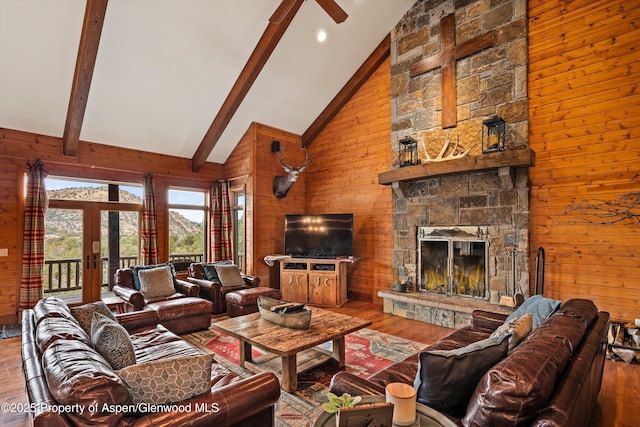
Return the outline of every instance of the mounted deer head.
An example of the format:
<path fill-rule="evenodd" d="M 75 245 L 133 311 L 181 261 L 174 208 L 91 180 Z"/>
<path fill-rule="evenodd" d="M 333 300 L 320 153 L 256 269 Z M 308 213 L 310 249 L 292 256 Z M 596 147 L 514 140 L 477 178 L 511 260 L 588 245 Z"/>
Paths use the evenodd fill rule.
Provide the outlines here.
<path fill-rule="evenodd" d="M 274 177 L 272 185 L 274 195 L 278 198 L 284 198 L 292 186 L 297 180 L 300 173 L 304 171 L 309 164 L 311 163 L 312 159 L 308 154 L 306 147 L 302 147 L 305 153 L 305 161 L 300 167 L 295 168 L 284 163 L 282 153 L 283 152 L 279 151 L 279 160 L 285 172 L 287 172 L 287 176 L 281 176 L 279 175 Z"/>

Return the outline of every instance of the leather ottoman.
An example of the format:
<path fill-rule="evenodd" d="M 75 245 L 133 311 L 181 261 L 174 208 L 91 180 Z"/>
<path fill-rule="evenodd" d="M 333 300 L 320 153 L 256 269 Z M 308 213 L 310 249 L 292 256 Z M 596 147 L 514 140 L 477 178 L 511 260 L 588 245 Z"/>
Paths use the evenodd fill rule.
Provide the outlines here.
<path fill-rule="evenodd" d="M 211 313 L 213 304 L 209 301 L 198 297 L 186 297 L 156 302 L 150 302 L 145 305 L 145 310 L 151 310 L 156 312 L 160 323 L 168 329 L 178 335 L 185 333 L 208 328 L 211 323 Z"/>
<path fill-rule="evenodd" d="M 281 293 L 278 289 L 267 287 L 255 287 L 253 288 L 243 289 L 227 293 L 225 297 L 227 313 L 230 317 L 235 317 L 258 312 L 257 300 L 260 295 L 277 299 L 281 299 Z"/>

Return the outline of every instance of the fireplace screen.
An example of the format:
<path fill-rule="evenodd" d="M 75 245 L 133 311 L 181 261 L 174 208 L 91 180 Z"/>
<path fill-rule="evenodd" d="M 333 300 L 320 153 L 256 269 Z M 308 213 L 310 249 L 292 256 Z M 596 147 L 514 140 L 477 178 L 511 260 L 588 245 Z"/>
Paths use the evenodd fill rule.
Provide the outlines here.
<path fill-rule="evenodd" d="M 419 280 L 420 288 L 424 290 L 452 295 L 458 295 L 486 299 L 487 295 L 488 271 L 487 267 L 488 251 L 488 241 L 477 237 L 478 232 L 473 234 L 468 230 L 457 228 L 420 227 L 419 232 Z"/>

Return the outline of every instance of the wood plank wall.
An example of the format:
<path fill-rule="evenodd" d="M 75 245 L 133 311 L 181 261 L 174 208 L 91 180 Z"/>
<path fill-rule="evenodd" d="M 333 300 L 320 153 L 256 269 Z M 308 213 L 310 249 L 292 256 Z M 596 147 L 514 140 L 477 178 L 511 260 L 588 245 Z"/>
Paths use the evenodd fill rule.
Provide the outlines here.
<path fill-rule="evenodd" d="M 18 300 L 18 282 L 22 253 L 22 217 L 19 213 L 24 203 L 23 194 L 16 191 L 16 187 L 23 188 L 23 182 L 21 178 L 24 173 L 24 165 L 20 165 L 12 159 L 0 157 L 0 248 L 8 248 L 8 257 L 0 257 L 0 316 L 13 315 L 16 311 Z"/>
<path fill-rule="evenodd" d="M 278 266 L 268 267 L 263 260 L 266 255 L 284 253 L 284 216 L 288 213 L 299 213 L 304 211 L 306 171 L 302 173 L 284 198 L 276 198 L 272 190 L 272 180 L 277 175 L 287 175 L 280 163 L 278 154 L 270 152 L 273 139 L 280 141 L 280 148 L 283 155 L 283 162 L 293 167 L 298 167 L 304 163 L 304 153 L 301 148 L 301 136 L 296 134 L 261 124 L 256 124 L 256 134 L 255 155 L 256 163 L 254 185 L 256 190 L 253 201 L 255 214 L 253 223 L 254 235 L 254 258 L 255 272 L 261 280 L 269 278 L 269 286 L 279 288 L 279 271 Z"/>
<path fill-rule="evenodd" d="M 24 204 L 23 183 L 27 162 L 38 158 L 42 160 L 52 176 L 71 177 L 142 184 L 145 173 L 153 173 L 155 178 L 156 204 L 158 212 L 159 244 L 161 261 L 168 259 L 167 191 L 170 186 L 209 189 L 212 182 L 223 177 L 223 165 L 207 163 L 199 174 L 191 172 L 190 160 L 181 158 L 85 142 L 80 143 L 77 156 L 63 156 L 61 139 L 24 132 L 0 128 L 0 248 L 8 248 L 9 257 L 0 257 L 0 316 L 12 316 L 16 313 L 21 272 L 22 246 L 22 221 Z"/>
<path fill-rule="evenodd" d="M 640 2 L 617 0 L 583 0 L 563 1 L 529 0 L 529 77 L 530 145 L 536 153 L 536 166 L 530 170 L 531 189 L 531 255 L 533 260 L 538 247 L 543 247 L 546 254 L 545 296 L 561 299 L 579 297 L 592 299 L 600 309 L 610 312 L 613 319 L 632 320 L 640 317 L 640 153 L 640 29 Z M 599 218 L 591 206 L 606 209 Z"/>
<path fill-rule="evenodd" d="M 288 213 L 304 213 L 305 189 L 305 171 L 298 179 L 285 198 L 277 199 L 272 192 L 272 180 L 275 175 L 286 175 L 280 163 L 278 154 L 271 151 L 272 140 L 279 141 L 284 163 L 297 168 L 304 162 L 304 153 L 301 149 L 301 136 L 296 134 L 258 123 L 252 123 L 240 144 L 225 163 L 225 175 L 229 178 L 243 175 L 249 170 L 250 175 L 247 179 L 246 227 L 247 231 L 247 273 L 260 277 L 261 285 L 279 288 L 279 270 L 277 266 L 270 267 L 265 264 L 264 259 L 265 255 L 280 254 L 284 251 L 284 215 Z M 247 169 L 246 166 L 249 162 L 251 166 Z"/>
<path fill-rule="evenodd" d="M 372 301 L 382 304 L 382 300 L 376 296 L 379 290 L 389 288 L 392 282 L 391 267 L 392 254 L 391 227 L 392 216 L 391 187 L 378 185 L 378 173 L 390 168 L 391 163 L 390 122 L 390 61 L 386 60 L 310 145 L 309 149 L 315 158 L 306 172 L 306 211 L 312 213 L 354 213 L 355 224 L 354 245 L 355 256 L 361 257 L 361 261 L 348 267 L 348 298 Z"/>
<path fill-rule="evenodd" d="M 251 125 L 232 152 L 224 165 L 225 175 L 225 179 L 229 180 L 231 191 L 243 190 L 245 194 L 245 246 L 244 250 L 245 260 L 242 272 L 246 274 L 251 275 L 255 275 L 254 271 L 253 254 L 253 246 L 249 243 L 253 241 L 253 227 L 252 227 L 254 215 L 253 202 L 253 198 L 246 196 L 254 193 L 254 183 L 252 179 L 255 158 L 254 151 L 255 127 Z"/>

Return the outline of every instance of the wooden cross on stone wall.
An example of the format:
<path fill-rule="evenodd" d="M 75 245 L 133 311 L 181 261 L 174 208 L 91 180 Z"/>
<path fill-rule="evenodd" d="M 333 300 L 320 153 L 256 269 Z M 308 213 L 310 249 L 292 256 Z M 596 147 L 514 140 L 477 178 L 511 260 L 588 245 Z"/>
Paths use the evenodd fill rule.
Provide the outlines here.
<path fill-rule="evenodd" d="M 456 102 L 456 61 L 494 45 L 494 37 L 492 32 L 483 34 L 458 45 L 455 44 L 455 17 L 453 13 L 442 18 L 440 22 L 441 32 L 441 47 L 440 52 L 415 64 L 410 67 L 410 78 L 414 77 L 440 67 L 442 68 L 441 82 L 442 86 L 442 128 L 455 127 L 457 123 Z"/>

